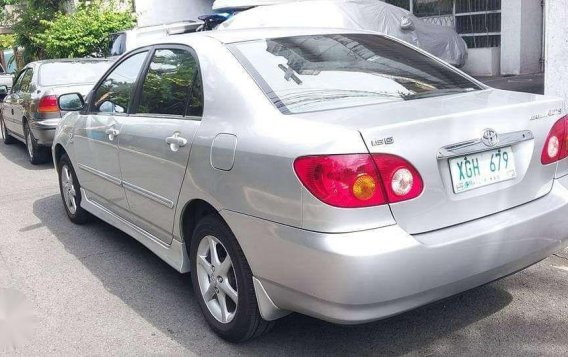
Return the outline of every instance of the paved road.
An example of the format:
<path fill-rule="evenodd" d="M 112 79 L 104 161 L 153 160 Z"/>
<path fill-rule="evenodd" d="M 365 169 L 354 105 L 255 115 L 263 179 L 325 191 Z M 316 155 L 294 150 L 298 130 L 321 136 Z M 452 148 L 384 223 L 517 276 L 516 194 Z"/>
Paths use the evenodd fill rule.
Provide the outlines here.
<path fill-rule="evenodd" d="M 385 321 L 354 327 L 337 326 L 299 315 L 292 315 L 281 321 L 269 335 L 247 344 L 238 346 L 226 343 L 215 337 L 207 328 L 192 293 L 188 276 L 178 274 L 133 239 L 104 223 L 96 222 L 81 227 L 72 225 L 66 218 L 59 198 L 56 177 L 52 165 L 33 167 L 26 162 L 24 145 L 0 145 L 0 352 L 10 350 L 15 354 L 32 355 L 56 354 L 61 355 L 128 355 L 151 354 L 174 355 L 300 355 L 317 354 L 344 355 L 422 355 L 426 354 L 507 355 L 530 354 L 568 356 L 568 253 L 562 253 L 509 278 Z M 15 328 L 8 329 L 2 319 L 9 319 Z M 7 339 L 8 330 L 19 332 Z M 5 347 L 8 340 L 17 342 Z"/>
<path fill-rule="evenodd" d="M 544 73 L 538 73 L 536 74 L 529 74 L 513 76 L 478 77 L 477 79 L 494 88 L 538 94 L 544 94 Z"/>

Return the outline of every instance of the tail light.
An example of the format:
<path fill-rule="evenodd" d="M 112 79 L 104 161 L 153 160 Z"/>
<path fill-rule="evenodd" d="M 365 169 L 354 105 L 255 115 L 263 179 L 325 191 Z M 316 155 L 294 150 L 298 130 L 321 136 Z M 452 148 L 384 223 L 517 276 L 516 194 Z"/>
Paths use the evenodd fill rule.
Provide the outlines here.
<path fill-rule="evenodd" d="M 57 96 L 53 95 L 48 95 L 50 96 L 45 96 L 40 99 L 38 106 L 38 112 L 43 113 L 47 113 L 60 112 L 59 107 L 57 101 Z"/>
<path fill-rule="evenodd" d="M 548 135 L 541 154 L 541 163 L 545 165 L 548 164 L 553 163 L 562 159 L 568 157 L 568 116 L 565 116 L 557 121 L 553 126 Z"/>
<path fill-rule="evenodd" d="M 303 185 L 317 198 L 325 203 L 336 207 L 353 208 L 374 206 L 403 201 L 417 197 L 423 191 L 423 182 L 417 170 L 405 160 L 395 155 L 383 154 L 349 154 L 345 155 L 329 155 L 307 156 L 296 159 L 294 163 L 294 169 Z"/>
<path fill-rule="evenodd" d="M 423 182 L 421 176 L 414 166 L 402 158 L 394 155 L 386 154 L 374 154 L 373 159 L 380 173 L 389 203 L 393 203 L 412 199 L 417 197 L 423 192 Z"/>

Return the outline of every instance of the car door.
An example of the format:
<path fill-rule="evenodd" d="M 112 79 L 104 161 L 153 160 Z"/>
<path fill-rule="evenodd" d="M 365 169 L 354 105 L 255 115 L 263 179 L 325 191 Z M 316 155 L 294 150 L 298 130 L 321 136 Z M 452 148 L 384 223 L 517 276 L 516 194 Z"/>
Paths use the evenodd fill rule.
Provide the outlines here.
<path fill-rule="evenodd" d="M 198 61 L 194 51 L 186 46 L 156 46 L 148 64 L 144 77 L 139 84 L 135 113 L 121 119 L 121 132 L 119 140 L 119 152 L 123 184 L 130 207 L 131 221 L 165 243 L 171 244 L 175 210 L 179 193 L 183 182 L 193 138 L 200 124 L 203 102 L 201 79 Z"/>
<path fill-rule="evenodd" d="M 4 100 L 2 107 L 2 113 L 6 127 L 10 132 L 22 137 L 24 137 L 24 133 L 22 120 L 23 114 L 23 102 L 26 96 L 26 92 L 30 85 L 33 74 L 33 68 L 25 68 L 19 75 L 9 95 Z"/>
<path fill-rule="evenodd" d="M 147 49 L 132 54 L 115 64 L 105 77 L 97 84 L 90 95 L 87 112 L 80 116 L 80 121 L 77 125 L 73 136 L 79 179 L 88 199 L 123 217 L 127 214 L 128 205 L 121 180 L 118 151 L 118 139 L 121 134 L 120 118 L 126 117 L 131 107 L 133 95 L 135 91 L 137 81 L 145 62 L 149 50 Z"/>

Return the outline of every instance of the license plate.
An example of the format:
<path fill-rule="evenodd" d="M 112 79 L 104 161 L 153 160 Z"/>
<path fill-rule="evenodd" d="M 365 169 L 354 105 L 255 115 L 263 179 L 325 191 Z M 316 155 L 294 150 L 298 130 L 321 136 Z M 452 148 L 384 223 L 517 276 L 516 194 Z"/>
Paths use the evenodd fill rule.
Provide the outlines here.
<path fill-rule="evenodd" d="M 511 147 L 506 147 L 450 159 L 449 162 L 454 193 L 460 193 L 492 184 L 513 179 L 516 177 L 515 161 Z"/>

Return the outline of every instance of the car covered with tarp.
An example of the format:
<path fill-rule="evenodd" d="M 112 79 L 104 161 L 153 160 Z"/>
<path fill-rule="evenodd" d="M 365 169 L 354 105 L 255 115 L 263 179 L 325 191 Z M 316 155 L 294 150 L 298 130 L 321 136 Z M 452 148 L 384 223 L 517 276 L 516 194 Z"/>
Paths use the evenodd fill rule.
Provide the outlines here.
<path fill-rule="evenodd" d="M 405 9 L 375 0 L 223 0 L 216 0 L 213 6 L 214 11 L 228 11 L 236 14 L 218 26 L 219 30 L 228 29 L 269 27 L 315 27 L 340 28 L 375 31 L 395 37 L 422 49 L 439 58 L 455 66 L 460 67 L 464 65 L 467 58 L 467 46 L 465 42 L 456 32 L 453 28 L 431 24 L 418 18 Z"/>

